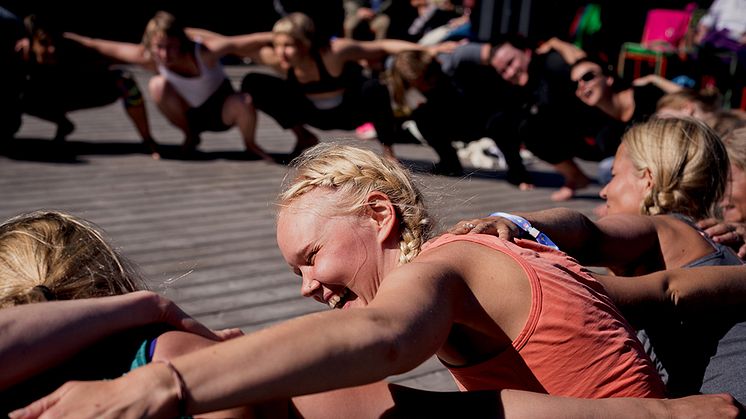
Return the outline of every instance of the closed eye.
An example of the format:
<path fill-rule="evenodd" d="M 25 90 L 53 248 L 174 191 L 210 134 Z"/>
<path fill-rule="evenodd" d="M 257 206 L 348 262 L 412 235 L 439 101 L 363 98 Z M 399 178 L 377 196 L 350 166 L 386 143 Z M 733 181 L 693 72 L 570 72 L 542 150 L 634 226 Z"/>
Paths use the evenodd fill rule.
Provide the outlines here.
<path fill-rule="evenodd" d="M 306 258 L 306 263 L 308 266 L 312 266 L 314 263 L 316 255 L 317 254 L 319 249 L 317 248 L 315 248 L 309 252 Z"/>

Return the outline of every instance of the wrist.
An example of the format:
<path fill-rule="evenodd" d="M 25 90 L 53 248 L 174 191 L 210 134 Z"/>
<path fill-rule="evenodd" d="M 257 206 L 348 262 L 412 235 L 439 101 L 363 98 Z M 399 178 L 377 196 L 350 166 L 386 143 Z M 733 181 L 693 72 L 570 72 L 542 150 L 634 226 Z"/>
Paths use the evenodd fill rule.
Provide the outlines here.
<path fill-rule="evenodd" d="M 495 217 L 501 217 L 507 219 L 512 222 L 524 232 L 526 233 L 538 243 L 554 249 L 559 250 L 559 248 L 548 236 L 532 226 L 530 222 L 524 218 L 520 216 L 503 212 L 495 212 L 489 215 Z"/>
<path fill-rule="evenodd" d="M 126 295 L 131 299 L 126 303 L 125 310 L 129 312 L 128 315 L 134 315 L 134 326 L 142 326 L 158 322 L 162 316 L 162 298 L 156 293 L 149 291 L 137 291 Z"/>
<path fill-rule="evenodd" d="M 158 365 L 165 367 L 166 373 L 161 372 L 159 376 L 161 388 L 167 389 L 167 405 L 172 407 L 168 410 L 173 412 L 173 406 L 176 406 L 176 416 L 181 417 L 187 416 L 187 392 L 186 385 L 180 372 L 169 360 L 157 360 L 152 363 Z"/>

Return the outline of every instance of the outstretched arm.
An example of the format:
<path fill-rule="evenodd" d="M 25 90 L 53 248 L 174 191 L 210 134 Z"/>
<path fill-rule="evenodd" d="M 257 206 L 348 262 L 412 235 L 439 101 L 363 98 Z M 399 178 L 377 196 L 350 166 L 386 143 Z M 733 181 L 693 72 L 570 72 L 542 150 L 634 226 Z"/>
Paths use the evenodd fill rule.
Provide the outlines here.
<path fill-rule="evenodd" d="M 262 32 L 240 35 L 228 36 L 200 28 L 186 28 L 185 31 L 188 36 L 193 39 L 198 39 L 214 54 L 218 57 L 230 54 L 248 58 L 259 63 L 272 66 L 277 65 L 277 59 L 272 48 L 272 42 L 273 36 L 272 32 Z"/>
<path fill-rule="evenodd" d="M 180 310 L 174 303 L 151 292 L 141 291 L 120 296 L 66 301 L 56 301 L 23 305 L 0 310 L 0 357 L 3 361 L 3 372 L 0 376 L 0 390 L 9 387 L 70 357 L 82 348 L 119 331 L 152 323 L 163 322 L 171 324 L 178 328 L 218 340 L 216 335 Z"/>
<path fill-rule="evenodd" d="M 440 53 L 444 53 L 451 52 L 460 44 L 456 42 L 449 42 L 428 46 L 397 39 L 383 39 L 372 41 L 359 41 L 346 38 L 340 38 L 333 41 L 331 47 L 333 52 L 339 55 L 342 61 L 356 61 L 362 59 L 378 59 L 404 51 L 414 50 L 427 52 L 429 55 L 435 56 Z"/>
<path fill-rule="evenodd" d="M 87 37 L 75 33 L 67 32 L 62 35 L 87 47 L 95 50 L 101 54 L 112 59 L 126 63 L 140 65 L 150 70 L 155 70 L 155 63 L 146 55 L 146 51 L 144 45 Z"/>
<path fill-rule="evenodd" d="M 540 45 L 535 51 L 540 54 L 547 53 L 551 50 L 557 51 L 566 63 L 571 65 L 588 55 L 581 49 L 572 44 L 555 37 L 552 38 Z"/>
<path fill-rule="evenodd" d="M 183 381 L 186 392 L 186 406 L 189 413 L 213 411 L 228 407 L 370 383 L 415 367 L 432 355 L 443 343 L 449 333 L 456 303 L 465 300 L 463 281 L 450 280 L 440 264 L 426 263 L 411 263 L 399 268 L 382 283 L 374 300 L 364 308 L 353 308 L 316 313 L 291 320 L 241 338 L 235 339 L 171 360 L 184 380 L 174 380 L 172 371 L 164 364 L 152 364 L 135 370 L 119 379 L 96 384 L 70 382 L 42 402 L 43 407 L 53 407 L 58 413 L 75 412 L 77 417 L 98 417 L 108 414 L 124 416 L 172 416 L 177 413 L 178 382 Z"/>
<path fill-rule="evenodd" d="M 706 310 L 710 312 L 714 310 L 727 311 L 742 308 L 746 301 L 746 266 L 711 266 L 703 267 L 670 269 L 636 277 L 621 277 L 594 275 L 603 284 L 612 299 L 633 321 L 638 313 L 648 318 L 653 310 L 664 310 L 685 315 Z"/>
<path fill-rule="evenodd" d="M 373 384 L 295 398 L 293 400 L 294 409 L 304 418 L 311 419 L 317 418 L 330 419 L 355 417 L 359 418 L 410 417 L 448 418 L 455 417 L 551 419 L 600 418 L 663 418 L 694 419 L 714 417 L 723 418 L 737 418 L 742 407 L 732 396 L 725 394 L 691 396 L 679 399 L 652 399 L 630 398 L 588 399 L 568 398 L 516 390 L 465 392 L 432 392 L 381 382 Z M 256 417 L 269 418 L 290 417 L 287 402 L 278 401 L 253 407 Z M 52 406 L 48 404 L 50 396 L 20 411 L 13 412 L 10 418 L 35 418 Z M 71 396 L 85 396 L 110 382 L 89 382 L 66 386 Z M 62 417 L 84 417 L 87 412 L 58 410 Z M 148 417 L 169 417 L 167 412 L 151 412 Z"/>
<path fill-rule="evenodd" d="M 658 241 L 657 224 L 663 221 L 650 217 L 634 215 L 618 215 L 608 216 L 594 222 L 580 212 L 564 208 L 551 209 L 527 213 L 514 213 L 529 221 L 531 225 L 547 235 L 556 243 L 561 250 L 578 259 L 582 264 L 592 266 L 607 266 L 618 271 L 633 261 L 637 261 L 644 257 L 660 257 L 660 245 Z M 513 222 L 501 217 L 487 217 L 482 219 L 462 220 L 448 231 L 454 234 L 478 233 L 496 235 L 508 241 L 520 236 L 521 231 Z"/>
<path fill-rule="evenodd" d="M 662 90 L 666 93 L 674 93 L 682 90 L 685 88 L 680 85 L 672 81 L 658 75 L 654 74 L 650 74 L 633 80 L 632 84 L 636 86 L 643 86 L 651 84 L 657 87 Z"/>

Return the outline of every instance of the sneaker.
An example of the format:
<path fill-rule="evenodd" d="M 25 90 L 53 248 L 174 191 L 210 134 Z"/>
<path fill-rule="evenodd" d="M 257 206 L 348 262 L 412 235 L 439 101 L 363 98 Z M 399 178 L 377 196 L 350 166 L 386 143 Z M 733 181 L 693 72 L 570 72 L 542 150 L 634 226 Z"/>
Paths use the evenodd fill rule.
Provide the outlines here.
<path fill-rule="evenodd" d="M 422 134 L 417 126 L 416 122 L 413 120 L 408 120 L 402 123 L 402 129 L 407 131 L 421 144 L 427 146 L 428 144 L 426 140 Z"/>
<path fill-rule="evenodd" d="M 377 138 L 377 133 L 372 123 L 368 122 L 356 128 L 355 132 L 358 138 L 362 140 L 372 140 Z"/>

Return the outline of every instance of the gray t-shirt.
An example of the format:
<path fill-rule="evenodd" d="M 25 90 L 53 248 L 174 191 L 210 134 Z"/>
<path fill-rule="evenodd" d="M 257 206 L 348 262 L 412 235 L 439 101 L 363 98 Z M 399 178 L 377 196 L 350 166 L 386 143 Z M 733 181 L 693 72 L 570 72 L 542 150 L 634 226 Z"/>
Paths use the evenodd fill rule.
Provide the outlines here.
<path fill-rule="evenodd" d="M 453 76 L 456 70 L 461 63 L 481 64 L 481 53 L 482 49 L 485 44 L 481 43 L 469 43 L 458 46 L 452 53 L 443 53 L 438 55 L 437 58 L 441 65 L 443 72 L 450 76 Z"/>

